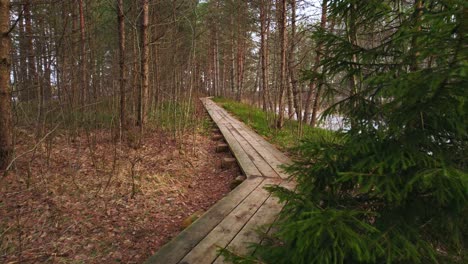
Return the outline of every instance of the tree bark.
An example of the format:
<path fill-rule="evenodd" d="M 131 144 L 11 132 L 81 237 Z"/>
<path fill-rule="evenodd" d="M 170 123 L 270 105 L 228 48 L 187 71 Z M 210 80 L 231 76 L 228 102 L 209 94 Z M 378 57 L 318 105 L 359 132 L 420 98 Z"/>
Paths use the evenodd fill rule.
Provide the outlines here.
<path fill-rule="evenodd" d="M 37 73 L 35 65 L 35 60 L 33 42 L 32 24 L 31 11 L 31 0 L 27 0 L 24 5 L 25 26 L 26 44 L 25 42 L 28 64 L 28 72 L 27 87 L 28 99 L 34 99 L 38 98 L 39 91 L 38 87 L 37 78 Z"/>
<path fill-rule="evenodd" d="M 417 71 L 419 67 L 418 66 L 418 59 L 417 59 L 419 55 L 418 48 L 417 37 L 415 34 L 412 38 L 411 45 L 411 58 L 410 71 Z M 415 0 L 414 7 L 414 13 L 416 29 L 416 33 L 421 31 L 420 21 L 422 16 L 423 10 L 423 1 L 421 0 Z"/>
<path fill-rule="evenodd" d="M 31 97 L 29 87 L 26 83 L 29 83 L 27 58 L 28 54 L 27 47 L 27 37 L 26 35 L 24 19 L 20 19 L 18 26 L 19 45 L 19 49 L 18 53 L 19 59 L 17 63 L 19 64 L 18 69 L 18 80 L 20 84 L 19 89 L 19 99 L 23 101 L 31 100 Z M 23 6 L 19 6 L 19 14 L 24 12 Z"/>
<path fill-rule="evenodd" d="M 126 111 L 126 83 L 127 79 L 126 78 L 125 55 L 125 30 L 124 11 L 123 0 L 117 0 L 117 18 L 118 22 L 119 42 L 119 68 L 120 74 L 119 82 L 120 104 L 120 135 L 125 128 L 126 122 L 126 115 L 125 117 Z"/>
<path fill-rule="evenodd" d="M 231 92 L 231 96 L 233 96 L 235 91 L 235 77 L 236 73 L 235 64 L 235 52 L 234 48 L 235 44 L 235 37 L 234 30 L 232 30 L 231 33 L 230 57 L 230 64 L 231 62 L 230 69 L 230 76 Z M 231 26 L 234 26 L 234 19 L 232 13 L 230 17 Z"/>
<path fill-rule="evenodd" d="M 286 49 L 287 44 L 286 25 L 286 0 L 277 0 L 278 16 L 278 21 L 279 27 L 281 48 L 280 63 L 279 88 L 279 97 L 278 101 L 279 107 L 279 113 L 277 121 L 277 128 L 282 128 L 284 124 L 284 103 L 286 71 Z"/>
<path fill-rule="evenodd" d="M 265 111 L 272 110 L 270 95 L 269 91 L 268 70 L 268 47 L 269 19 L 269 8 L 270 8 L 269 4 L 270 0 L 262 0 L 260 8 L 261 44 L 261 61 L 262 83 L 262 90 L 263 110 Z"/>
<path fill-rule="evenodd" d="M 318 106 L 318 102 L 320 99 L 320 92 L 317 83 L 318 79 L 316 75 L 310 80 L 308 95 L 305 104 L 305 109 L 304 113 L 303 120 L 306 124 L 310 121 L 311 125 L 315 127 L 317 111 L 311 113 L 312 107 L 312 99 L 314 99 L 315 110 Z M 318 43 L 315 51 L 316 55 L 312 72 L 315 74 L 318 72 L 319 67 L 322 55 L 323 43 Z M 322 5 L 321 26 L 322 30 L 325 30 L 326 26 L 327 18 L 327 0 L 322 0 Z"/>
<path fill-rule="evenodd" d="M 296 0 L 290 0 L 291 10 L 291 36 L 289 54 L 289 58 L 288 62 L 290 81 L 292 90 L 293 98 L 292 98 L 297 120 L 301 120 L 302 116 L 302 102 L 300 102 L 298 87 L 297 82 L 295 75 L 295 67 L 296 59 L 295 61 L 296 38 Z M 290 108 L 290 113 L 294 113 Z"/>
<path fill-rule="evenodd" d="M 85 24 L 84 11 L 83 0 L 79 0 L 79 6 L 80 28 L 80 41 L 81 57 L 80 61 L 81 87 L 80 91 L 81 93 L 81 104 L 83 105 L 86 103 L 88 95 L 88 86 L 87 82 L 86 63 L 86 53 L 85 32 Z"/>
<path fill-rule="evenodd" d="M 236 79 L 237 85 L 237 101 L 242 101 L 243 91 L 244 66 L 245 46 L 245 39 L 243 33 L 243 28 L 241 28 L 242 22 L 241 22 L 243 10 L 244 7 L 242 1 L 238 1 L 237 26 L 237 81 Z"/>
<path fill-rule="evenodd" d="M 9 10 L 9 0 L 0 0 L 0 78 L 0 169 L 5 169 L 9 164 L 13 152 L 12 135 L 11 97 L 10 84 L 10 67 L 11 63 L 10 52 L 10 38 L 8 34 L 9 28 L 9 21 L 10 17 Z"/>
<path fill-rule="evenodd" d="M 147 104 L 149 83 L 148 74 L 149 76 L 149 67 L 148 63 L 149 51 L 148 35 L 149 13 L 149 0 L 141 0 L 141 4 L 142 12 L 140 32 L 141 34 L 141 61 L 140 59 L 141 67 L 141 83 L 139 91 L 138 112 L 139 110 L 138 119 L 138 124 L 142 133 L 143 127 L 146 121 Z"/>

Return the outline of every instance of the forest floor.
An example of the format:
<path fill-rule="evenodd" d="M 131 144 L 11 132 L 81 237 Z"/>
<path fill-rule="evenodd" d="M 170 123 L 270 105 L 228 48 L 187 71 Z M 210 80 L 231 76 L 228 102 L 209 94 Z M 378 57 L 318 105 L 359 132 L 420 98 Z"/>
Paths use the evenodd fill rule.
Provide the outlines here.
<path fill-rule="evenodd" d="M 135 149 L 125 144 L 114 144 L 108 131 L 100 130 L 70 138 L 57 132 L 51 142 L 39 144 L 34 152 L 26 152 L 34 146 L 34 136 L 24 130 L 18 130 L 16 154 L 27 153 L 16 160 L 15 169 L 0 178 L 0 263 L 141 263 L 182 230 L 184 220 L 196 212 L 205 211 L 231 190 L 229 185 L 240 172 L 238 167 L 223 171 L 220 167 L 221 159 L 231 154 L 215 152 L 216 142 L 211 139 L 210 131 L 190 133 L 184 136 L 185 143 L 176 142 L 168 135 L 162 132 L 147 133 L 140 148 Z"/>

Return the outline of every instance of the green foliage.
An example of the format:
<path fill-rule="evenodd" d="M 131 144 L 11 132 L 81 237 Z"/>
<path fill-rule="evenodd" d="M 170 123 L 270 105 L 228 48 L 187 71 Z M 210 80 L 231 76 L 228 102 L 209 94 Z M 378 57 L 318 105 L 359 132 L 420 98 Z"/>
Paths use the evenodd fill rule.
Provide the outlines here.
<path fill-rule="evenodd" d="M 403 1 L 374 1 L 334 0 L 329 3 L 331 18 L 341 26 L 336 32 L 318 32 L 315 36 L 329 49 L 323 61 L 323 75 L 341 81 L 344 89 L 328 89 L 327 93 L 339 94 L 345 98 L 332 106 L 325 114 L 340 113 L 351 127 L 348 131 L 315 137 L 311 140 L 306 140 L 296 149 L 300 154 L 294 164 L 287 169 L 298 182 L 295 192 L 277 187 L 270 188 L 286 205 L 276 226 L 277 231 L 270 240 L 270 244 L 258 247 L 256 257 L 267 263 L 467 263 L 468 237 L 468 207 L 467 132 L 468 124 L 466 86 L 468 88 L 466 42 L 467 30 L 465 18 L 468 7 L 467 1 L 425 1 L 421 11 Z M 382 39 L 373 43 L 364 41 L 378 31 Z M 355 87 L 346 87 L 352 77 L 355 81 Z"/>

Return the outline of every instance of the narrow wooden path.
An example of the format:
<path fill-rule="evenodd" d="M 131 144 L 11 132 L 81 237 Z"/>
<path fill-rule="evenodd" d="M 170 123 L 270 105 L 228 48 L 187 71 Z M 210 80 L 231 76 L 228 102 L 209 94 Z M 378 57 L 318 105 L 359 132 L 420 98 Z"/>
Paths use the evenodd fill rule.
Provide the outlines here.
<path fill-rule="evenodd" d="M 247 246 L 253 242 L 261 242 L 257 232 L 258 226 L 266 226 L 274 222 L 282 207 L 275 197 L 271 196 L 263 187 L 277 184 L 287 187 L 292 187 L 292 183 L 287 180 L 287 175 L 277 166 L 290 163 L 289 158 L 241 122 L 233 117 L 207 97 L 201 100 L 209 114 L 220 130 L 246 177 L 245 181 L 212 207 L 201 217 L 158 251 L 155 255 L 149 258 L 146 263 L 185 264 L 224 263 L 223 257 L 217 255 L 217 249 L 226 248 L 237 254 L 253 254 Z"/>

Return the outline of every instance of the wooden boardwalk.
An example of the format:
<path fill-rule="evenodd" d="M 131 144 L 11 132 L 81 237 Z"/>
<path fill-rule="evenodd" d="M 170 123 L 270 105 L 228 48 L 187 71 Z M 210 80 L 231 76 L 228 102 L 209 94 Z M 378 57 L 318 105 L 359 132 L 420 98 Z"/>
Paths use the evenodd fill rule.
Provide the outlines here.
<path fill-rule="evenodd" d="M 181 263 L 185 264 L 224 263 L 222 256 L 218 256 L 217 249 L 226 248 L 237 254 L 253 254 L 247 246 L 253 242 L 261 242 L 257 232 L 258 227 L 267 225 L 274 222 L 282 207 L 263 187 L 276 184 L 291 188 L 293 184 L 287 181 L 287 175 L 277 166 L 290 162 L 289 158 L 241 122 L 233 117 L 208 98 L 203 98 L 202 102 L 213 120 L 219 128 L 246 177 L 245 181 L 212 207 L 201 217 L 158 251 L 155 255 L 149 258 L 145 263 L 157 263 L 170 264 Z"/>

